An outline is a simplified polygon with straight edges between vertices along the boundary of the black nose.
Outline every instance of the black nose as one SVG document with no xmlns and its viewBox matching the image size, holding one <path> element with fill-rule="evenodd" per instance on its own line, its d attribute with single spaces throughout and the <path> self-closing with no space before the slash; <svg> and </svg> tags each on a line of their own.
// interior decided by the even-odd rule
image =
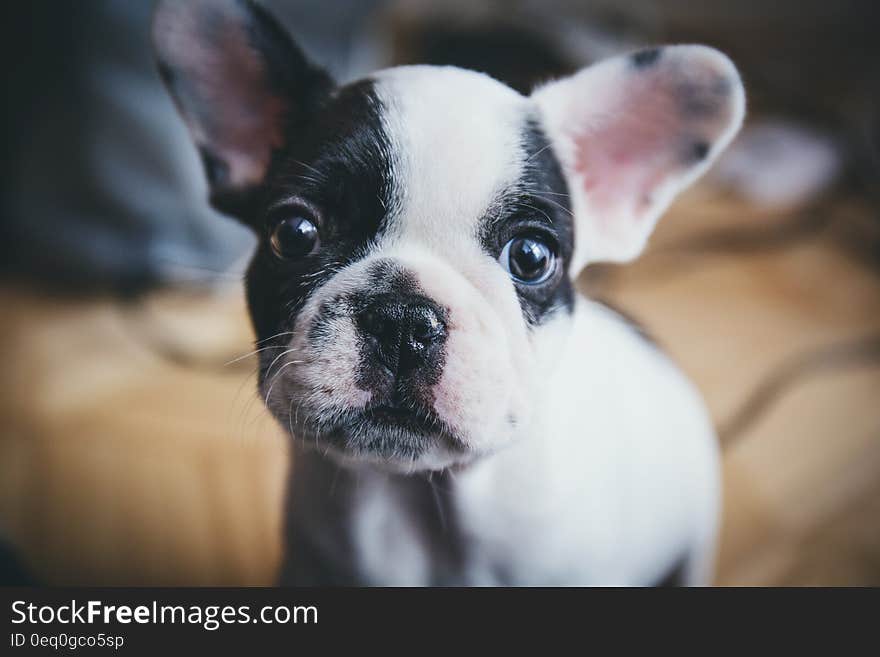
<svg viewBox="0 0 880 657">
<path fill-rule="evenodd" d="M 403 375 L 430 365 L 436 358 L 445 339 L 447 332 L 443 311 L 426 297 L 408 297 L 402 298 L 398 295 L 379 295 L 363 308 L 358 317 L 358 324 L 363 334 L 371 340 L 375 357 L 393 373 Z"/>
</svg>

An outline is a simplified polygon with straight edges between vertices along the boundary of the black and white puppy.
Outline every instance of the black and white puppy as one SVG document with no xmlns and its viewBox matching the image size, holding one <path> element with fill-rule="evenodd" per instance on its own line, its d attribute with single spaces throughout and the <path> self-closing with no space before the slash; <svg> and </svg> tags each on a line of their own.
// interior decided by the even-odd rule
<svg viewBox="0 0 880 657">
<path fill-rule="evenodd" d="M 670 46 L 610 59 L 523 96 L 487 76 L 455 68 L 412 66 L 384 70 L 353 84 L 337 86 L 305 57 L 267 13 L 247 0 L 162 1 L 153 24 L 159 65 L 205 163 L 213 205 L 251 225 L 260 239 L 245 282 L 251 315 L 259 341 L 260 389 L 268 407 L 294 440 L 283 582 L 365 584 L 653 584 L 678 566 L 685 584 L 709 583 L 719 516 L 719 467 L 716 440 L 699 394 L 668 359 L 613 312 L 576 294 L 572 281 L 588 262 L 630 260 L 640 253 L 661 212 L 728 144 L 744 118 L 744 93 L 736 69 L 723 54 L 702 46 Z"/>
</svg>

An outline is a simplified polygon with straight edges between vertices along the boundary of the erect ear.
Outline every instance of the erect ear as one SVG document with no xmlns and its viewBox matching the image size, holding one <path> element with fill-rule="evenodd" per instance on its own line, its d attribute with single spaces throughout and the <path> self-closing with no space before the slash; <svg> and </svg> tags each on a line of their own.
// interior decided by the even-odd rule
<svg viewBox="0 0 880 657">
<path fill-rule="evenodd" d="M 561 163 L 569 187 L 576 224 L 575 270 L 592 261 L 627 261 L 640 254 L 659 217 L 678 193 L 695 180 L 728 144 L 741 125 L 744 113 L 744 91 L 736 69 L 726 55 L 704 46 L 671 46 L 642 51 L 601 62 L 572 76 L 536 89 L 532 96 L 539 109 L 540 120 Z"/>
<path fill-rule="evenodd" d="M 253 192 L 263 182 L 274 151 L 284 146 L 291 125 L 312 110 L 333 86 L 326 73 L 312 66 L 283 30 L 266 11 L 248 0 L 160 0 L 154 17 L 153 39 L 161 75 L 173 96 L 202 157 L 211 191 L 211 202 L 221 211 L 240 216 Z"/>
</svg>

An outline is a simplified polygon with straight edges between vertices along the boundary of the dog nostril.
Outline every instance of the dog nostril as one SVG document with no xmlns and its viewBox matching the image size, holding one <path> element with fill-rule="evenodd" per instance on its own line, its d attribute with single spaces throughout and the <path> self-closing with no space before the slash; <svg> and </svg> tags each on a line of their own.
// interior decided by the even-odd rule
<svg viewBox="0 0 880 657">
<path fill-rule="evenodd" d="M 412 319 L 409 332 L 412 338 L 420 343 L 425 344 L 439 340 L 445 335 L 445 327 L 443 323 L 434 311 L 426 307 L 419 312 L 415 313 Z"/>
<path fill-rule="evenodd" d="M 370 309 L 363 312 L 359 318 L 359 322 L 362 329 L 367 333 L 381 339 L 388 334 L 391 327 L 392 321 L 386 314 L 374 309 Z"/>
</svg>

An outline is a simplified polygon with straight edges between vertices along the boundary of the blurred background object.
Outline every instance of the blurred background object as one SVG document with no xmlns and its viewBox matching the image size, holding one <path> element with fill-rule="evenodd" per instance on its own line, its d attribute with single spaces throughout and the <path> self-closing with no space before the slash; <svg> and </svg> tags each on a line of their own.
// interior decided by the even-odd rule
<svg viewBox="0 0 880 657">
<path fill-rule="evenodd" d="M 254 240 L 247 229 L 209 209 L 201 164 L 168 94 L 157 78 L 148 29 L 153 9 L 152 1 L 119 2 L 112 0 L 61 1 L 38 0 L 4 6 L 3 44 L 10 67 L 3 129 L 8 155 L 2 183 L 4 270 L 58 289 L 131 294 L 166 284 L 211 284 L 242 272 Z M 270 3 L 278 16 L 291 25 L 299 41 L 338 76 L 344 77 L 348 50 L 363 13 L 370 11 L 370 2 L 336 0 L 330 12 L 326 2 Z"/>
<path fill-rule="evenodd" d="M 3 5 L 7 95 L 2 124 L 6 149 L 0 186 L 4 363 L 0 407 L 0 535 L 3 578 L 34 577 L 46 583 L 145 584 L 270 583 L 275 575 L 286 454 L 284 440 L 254 394 L 252 342 L 239 282 L 254 241 L 248 230 L 208 208 L 199 160 L 154 69 L 148 36 L 152 2 L 38 0 Z M 750 116 L 740 137 L 701 184 L 672 207 L 642 260 L 626 267 L 592 266 L 582 276 L 582 289 L 638 316 L 700 386 L 725 442 L 725 518 L 718 581 L 724 584 L 880 584 L 880 233 L 880 6 L 871 0 L 734 1 L 544 0 L 484 1 L 274 0 L 264 3 L 285 23 L 309 55 L 344 82 L 392 64 L 450 64 L 484 71 L 522 91 L 615 53 L 658 42 L 700 42 L 720 47 L 738 63 L 748 88 Z"/>
</svg>

